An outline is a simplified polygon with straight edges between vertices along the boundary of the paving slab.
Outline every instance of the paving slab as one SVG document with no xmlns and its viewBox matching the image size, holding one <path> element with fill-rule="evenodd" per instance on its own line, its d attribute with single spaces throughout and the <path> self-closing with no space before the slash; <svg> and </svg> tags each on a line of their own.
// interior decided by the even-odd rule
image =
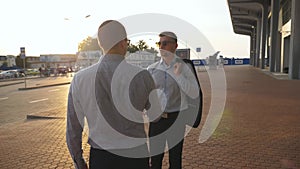
<svg viewBox="0 0 300 169">
<path fill-rule="evenodd" d="M 294 80 L 278 79 L 258 69 L 248 66 L 224 66 L 227 85 L 227 93 L 226 102 L 222 118 L 215 131 L 211 137 L 204 143 L 199 143 L 199 135 L 204 124 L 210 108 L 211 95 L 209 77 L 205 71 L 198 72 L 204 95 L 204 108 L 203 119 L 200 125 L 197 129 L 192 129 L 185 138 L 183 154 L 183 169 L 224 169 L 246 168 L 253 169 L 260 169 L 264 168 L 279 169 L 293 169 L 300 168 L 300 90 L 300 80 Z M 41 112 L 35 115 L 56 117 L 58 118 L 30 119 L 2 126 L 0 126 L 0 169 L 37 168 L 74 168 L 65 142 L 66 116 L 65 108 L 53 109 L 50 112 Z M 89 156 L 89 146 L 87 143 L 87 135 L 85 132 L 83 140 L 84 156 L 87 160 Z M 166 154 L 163 164 L 163 169 L 169 168 L 167 162 L 168 158 Z"/>
</svg>

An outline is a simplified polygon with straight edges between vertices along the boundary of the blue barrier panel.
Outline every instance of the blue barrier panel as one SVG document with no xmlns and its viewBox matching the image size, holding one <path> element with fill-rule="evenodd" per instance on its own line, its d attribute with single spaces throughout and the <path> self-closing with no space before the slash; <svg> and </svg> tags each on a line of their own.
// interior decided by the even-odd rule
<svg viewBox="0 0 300 169">
<path fill-rule="evenodd" d="M 224 58 L 224 65 L 245 65 L 250 63 L 250 59 L 248 58 L 243 58 L 239 59 L 239 58 L 236 59 Z"/>
<path fill-rule="evenodd" d="M 232 59 L 224 58 L 224 65 L 232 65 Z"/>
<path fill-rule="evenodd" d="M 243 65 L 244 64 L 250 64 L 250 59 L 248 58 L 243 59 L 244 61 Z"/>
<path fill-rule="evenodd" d="M 222 64 L 227 65 L 245 65 L 250 64 L 250 59 L 248 58 L 240 58 L 242 59 L 236 58 L 237 59 L 233 58 L 224 58 L 224 63 Z M 195 59 L 197 60 L 192 60 L 195 66 L 202 66 L 207 65 L 207 63 L 205 59 Z"/>
<path fill-rule="evenodd" d="M 192 60 L 192 61 L 195 66 L 202 66 L 206 65 L 206 61 L 203 59 L 200 59 L 196 60 Z"/>
</svg>

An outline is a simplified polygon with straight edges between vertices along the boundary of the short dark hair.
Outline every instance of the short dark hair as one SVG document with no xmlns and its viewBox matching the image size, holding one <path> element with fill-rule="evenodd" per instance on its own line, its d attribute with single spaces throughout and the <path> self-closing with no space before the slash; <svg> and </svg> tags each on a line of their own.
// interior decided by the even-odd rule
<svg viewBox="0 0 300 169">
<path fill-rule="evenodd" d="M 164 31 L 165 32 L 161 32 L 159 35 L 159 37 L 162 37 L 166 36 L 171 38 L 175 40 L 176 44 L 177 42 L 177 37 L 175 33 L 168 31 Z"/>
<path fill-rule="evenodd" d="M 109 20 L 105 21 L 99 26 L 98 31 L 98 41 L 99 45 L 104 51 L 108 51 L 109 50 L 113 47 L 119 42 L 127 38 L 127 34 L 124 26 L 119 22 L 115 20 Z"/>
</svg>

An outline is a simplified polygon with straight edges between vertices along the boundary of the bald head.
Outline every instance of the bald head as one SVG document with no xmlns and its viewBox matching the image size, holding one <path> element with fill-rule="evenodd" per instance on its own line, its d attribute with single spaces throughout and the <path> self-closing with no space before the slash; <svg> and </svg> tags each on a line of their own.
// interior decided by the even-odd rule
<svg viewBox="0 0 300 169">
<path fill-rule="evenodd" d="M 100 25 L 98 29 L 98 42 L 101 48 L 106 52 L 110 50 L 116 46 L 119 42 L 127 38 L 127 34 L 125 29 L 123 25 L 119 22 L 115 20 L 107 20 Z"/>
</svg>

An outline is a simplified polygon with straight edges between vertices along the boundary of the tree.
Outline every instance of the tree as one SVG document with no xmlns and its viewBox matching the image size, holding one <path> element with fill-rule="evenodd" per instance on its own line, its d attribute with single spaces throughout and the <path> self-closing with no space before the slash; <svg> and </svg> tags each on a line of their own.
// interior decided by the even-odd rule
<svg viewBox="0 0 300 169">
<path fill-rule="evenodd" d="M 128 51 L 131 53 L 135 53 L 136 51 L 140 51 L 139 50 L 137 46 L 130 43 L 127 50 Z"/>
<path fill-rule="evenodd" d="M 80 42 L 78 46 L 78 50 L 79 52 L 83 51 L 100 50 L 102 50 L 101 49 L 98 44 L 98 40 L 95 38 L 93 38 L 89 36 L 88 37 L 81 42 Z M 149 52 L 154 53 L 158 53 L 155 49 L 151 47 L 152 48 L 148 49 L 149 48 L 147 44 L 143 40 L 139 40 L 137 44 L 137 45 L 130 43 L 127 50 L 128 51 L 131 53 L 135 53 L 137 51 L 142 51 L 147 50 Z"/>
<path fill-rule="evenodd" d="M 88 37 L 81 42 L 80 42 L 78 46 L 78 50 L 79 52 L 82 51 L 90 51 L 97 50 L 101 50 L 101 49 L 98 44 L 98 40 L 95 38 L 93 38 L 89 36 Z"/>
<path fill-rule="evenodd" d="M 148 52 L 152 51 L 152 53 L 156 53 L 154 51 L 156 50 L 153 48 L 150 49 L 150 51 L 148 51 L 149 49 L 147 48 L 149 48 L 147 44 L 143 40 L 139 40 L 137 44 L 138 45 L 135 45 L 131 43 L 129 45 L 127 51 L 129 51 L 131 53 L 135 53 L 137 51 L 142 51 L 147 50 Z"/>
<path fill-rule="evenodd" d="M 148 45 L 146 44 L 147 43 L 142 40 L 139 40 L 138 44 L 137 45 L 138 49 L 141 51 L 146 50 L 144 49 L 148 49 Z"/>
<path fill-rule="evenodd" d="M 150 49 L 146 49 L 144 50 L 150 53 L 157 54 L 159 53 L 155 48 L 151 47 Z"/>
</svg>

